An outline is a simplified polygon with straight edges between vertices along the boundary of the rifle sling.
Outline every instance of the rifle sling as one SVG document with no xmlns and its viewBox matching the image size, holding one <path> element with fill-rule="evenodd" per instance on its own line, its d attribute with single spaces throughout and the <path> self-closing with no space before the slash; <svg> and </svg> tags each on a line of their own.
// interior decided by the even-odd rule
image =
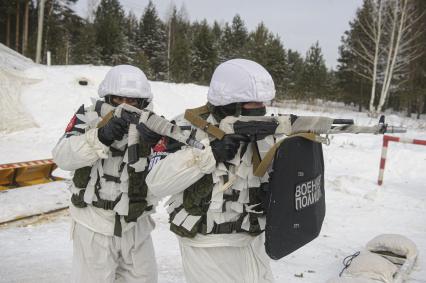
<svg viewBox="0 0 426 283">
<path fill-rule="evenodd" d="M 253 174 L 258 177 L 262 177 L 266 172 L 275 156 L 276 151 L 280 145 L 285 139 L 283 139 L 273 145 L 266 154 L 264 158 L 263 158 L 258 166 L 253 166 Z M 299 133 L 286 137 L 287 138 L 296 137 L 296 136 L 305 138 L 314 142 L 324 142 L 321 138 L 313 133 Z"/>
<path fill-rule="evenodd" d="M 188 109 L 185 111 L 184 118 L 190 122 L 193 125 L 198 128 L 202 129 L 202 130 L 220 140 L 221 140 L 225 134 L 225 132 L 200 117 L 200 115 L 209 113 L 209 109 L 208 109 L 207 105 L 205 105 L 200 107 L 192 109 Z"/>
<path fill-rule="evenodd" d="M 255 172 L 257 168 L 259 168 L 260 165 L 262 160 L 261 159 L 258 147 L 256 141 L 255 141 L 251 143 L 252 145 L 252 159 L 253 169 L 253 173 Z"/>
</svg>

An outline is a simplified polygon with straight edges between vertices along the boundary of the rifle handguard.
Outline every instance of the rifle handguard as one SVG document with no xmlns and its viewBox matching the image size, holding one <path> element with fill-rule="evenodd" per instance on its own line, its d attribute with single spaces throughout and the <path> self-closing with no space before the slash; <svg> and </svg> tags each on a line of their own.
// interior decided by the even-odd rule
<svg viewBox="0 0 426 283">
<path fill-rule="evenodd" d="M 391 126 L 387 125 L 389 126 L 386 126 L 385 134 L 386 133 L 406 133 L 407 131 L 407 129 L 403 127 Z"/>
</svg>

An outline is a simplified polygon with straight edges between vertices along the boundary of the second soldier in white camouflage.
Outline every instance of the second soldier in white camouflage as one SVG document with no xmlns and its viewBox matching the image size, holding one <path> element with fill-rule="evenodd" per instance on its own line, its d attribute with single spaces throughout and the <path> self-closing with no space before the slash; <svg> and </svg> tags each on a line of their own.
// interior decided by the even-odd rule
<svg viewBox="0 0 426 283">
<path fill-rule="evenodd" d="M 172 195 L 167 204 L 167 210 L 170 215 L 170 229 L 178 236 L 186 281 L 190 283 L 209 282 L 213 283 L 250 282 L 274 282 L 269 264 L 269 260 L 265 252 L 263 232 L 265 227 L 265 216 L 261 206 L 262 192 L 261 187 L 268 183 L 268 174 L 262 177 L 253 176 L 253 147 L 236 136 L 231 134 L 218 139 L 206 132 L 209 127 L 200 127 L 181 117 L 175 120 L 179 126 L 190 127 L 196 139 L 205 142 L 206 148 L 202 150 L 184 146 L 157 163 L 148 175 L 146 181 L 151 192 L 158 197 Z M 272 100 L 275 96 L 275 87 L 271 76 L 262 66 L 252 61 L 240 59 L 234 59 L 221 64 L 215 69 L 208 92 L 208 102 L 205 113 L 201 114 L 202 118 L 211 125 L 218 125 L 221 120 L 228 116 L 260 116 L 266 113 L 264 102 Z M 262 149 L 268 149 L 274 143 L 272 135 L 255 142 L 262 156 Z"/>
</svg>

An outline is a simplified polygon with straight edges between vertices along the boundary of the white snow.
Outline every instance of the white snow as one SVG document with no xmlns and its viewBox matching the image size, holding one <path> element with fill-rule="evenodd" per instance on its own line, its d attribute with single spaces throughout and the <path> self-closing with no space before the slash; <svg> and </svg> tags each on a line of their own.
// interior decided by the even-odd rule
<svg viewBox="0 0 426 283">
<path fill-rule="evenodd" d="M 0 191 L 0 223 L 37 214 L 43 213 L 68 206 L 68 202 L 70 195 L 69 191 L 67 190 L 68 186 L 64 181 L 59 182 L 55 182 L 25 187 L 9 190 Z"/>
<path fill-rule="evenodd" d="M 41 79 L 30 71 L 34 68 L 39 68 L 31 60 L 12 50 L 0 43 L 0 116 L 0 131 L 11 132 L 37 126 L 30 115 L 27 114 L 24 107 L 20 102 L 21 89 L 23 85 L 33 83 Z"/>
<path fill-rule="evenodd" d="M 1 65 L 3 71 L 14 72 L 18 74 L 21 72 L 25 72 L 29 69 L 35 66 L 34 62 L 30 59 L 0 43 L 0 67 Z"/>
<path fill-rule="evenodd" d="M 380 135 L 354 135 L 344 134 L 331 137 L 331 146 L 324 146 L 327 213 L 321 234 L 317 239 L 282 260 L 271 262 L 276 282 L 295 282 L 320 283 L 338 275 L 342 267 L 343 258 L 359 250 L 372 238 L 381 233 L 401 233 L 416 243 L 421 255 L 408 283 L 426 282 L 426 263 L 422 252 L 426 251 L 426 178 L 425 174 L 426 160 L 426 146 L 390 142 L 383 186 L 378 187 L 377 180 L 382 140 Z M 76 66 L 33 67 L 32 73 L 44 79 L 37 83 L 23 86 L 21 102 L 39 126 L 14 133 L 0 132 L 0 164 L 38 159 L 50 158 L 52 149 L 64 130 L 70 118 L 81 104 L 90 104 L 90 97 L 97 97 L 96 89 L 109 67 Z M 67 282 L 71 267 L 72 244 L 69 240 L 69 217 L 64 214 L 56 218 L 25 226 L 8 225 L 0 227 L 0 282 Z M 13 190 L 0 194 L 0 217 L 2 221 L 21 215 L 44 212 L 62 205 L 67 197 L 64 181 Z M 188 108 L 205 104 L 207 88 L 190 84 L 172 84 L 161 82 L 152 82 L 155 110 L 169 119 Z M 153 234 L 159 268 L 159 282 L 184 282 L 178 244 L 173 234 L 168 231 L 168 217 L 161 205 L 154 216 L 157 226 Z M 268 112 L 291 113 L 301 115 L 320 115 L 343 118 L 353 118 L 357 124 L 370 125 L 378 122 L 364 114 L 338 107 L 311 110 L 306 106 L 295 109 L 292 103 L 292 107 L 272 108 Z M 409 131 L 401 136 L 426 140 L 425 122 L 389 114 L 387 119 L 390 124 L 409 127 Z M 89 86 L 79 86 L 78 79 L 83 77 L 89 80 Z"/>
</svg>

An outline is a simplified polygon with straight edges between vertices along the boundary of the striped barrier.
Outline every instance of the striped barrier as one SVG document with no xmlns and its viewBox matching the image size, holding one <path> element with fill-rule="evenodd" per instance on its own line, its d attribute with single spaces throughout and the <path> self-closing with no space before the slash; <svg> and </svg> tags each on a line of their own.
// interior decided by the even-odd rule
<svg viewBox="0 0 426 283">
<path fill-rule="evenodd" d="M 54 180 L 57 178 L 52 177 L 51 172 L 57 167 L 52 159 L 46 159 L 44 160 L 37 160 L 25 162 L 21 162 L 5 164 L 0 164 L 0 190 L 23 186 L 28 186 L 37 184 L 46 183 Z"/>
<path fill-rule="evenodd" d="M 0 164 L 0 169 L 1 169 L 20 168 L 30 166 L 42 165 L 47 164 L 54 164 L 53 159 L 46 159 L 42 160 L 37 160 L 25 162 L 12 163 L 6 164 Z"/>
<path fill-rule="evenodd" d="M 383 138 L 383 143 L 381 157 L 380 164 L 378 181 L 378 185 L 382 185 L 383 181 L 385 167 L 387 151 L 389 143 L 390 142 L 396 142 L 421 145 L 426 145 L 426 140 L 411 139 L 407 138 L 384 135 Z"/>
</svg>

